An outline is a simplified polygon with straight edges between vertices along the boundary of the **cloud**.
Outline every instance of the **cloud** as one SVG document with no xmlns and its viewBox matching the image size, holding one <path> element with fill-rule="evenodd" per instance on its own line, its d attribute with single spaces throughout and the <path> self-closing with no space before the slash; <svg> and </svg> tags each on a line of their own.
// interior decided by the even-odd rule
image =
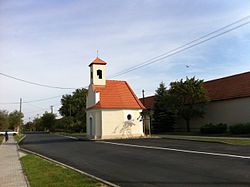
<svg viewBox="0 0 250 187">
<path fill-rule="evenodd" d="M 38 1 L 30 0 L 22 1 L 15 0 L 1 2 L 0 11 L 0 39 L 1 71 L 25 79 L 50 85 L 69 87 L 78 87 L 87 85 L 89 81 L 89 72 L 88 65 L 95 57 L 98 49 L 101 58 L 108 62 L 108 78 L 116 73 L 159 55 L 232 22 L 248 14 L 250 6 L 250 2 L 242 0 L 238 1 L 210 1 L 185 0 L 179 1 L 149 0 L 119 1 L 114 0 L 106 1 L 101 0 L 85 1 L 78 0 L 66 1 L 57 0 L 53 1 Z M 132 86 L 137 94 L 141 96 L 141 90 L 145 89 L 147 94 L 152 94 L 162 80 L 167 84 L 175 80 L 189 76 L 196 76 L 203 79 L 210 79 L 249 70 L 249 32 L 249 25 L 245 27 L 166 59 L 159 62 L 116 78 L 127 80 Z M 1 76 L 0 82 L 1 94 L 0 92 L 1 101 L 15 101 L 22 97 L 26 99 L 44 98 L 66 93 L 62 91 L 30 86 Z M 51 104 L 59 104 L 60 99 L 49 102 L 39 103 L 39 107 L 48 109 Z M 31 112 L 36 108 L 27 105 L 24 109 L 25 113 Z M 15 107 L 0 106 L 11 110 Z M 185 68 L 186 63 L 191 68 Z"/>
</svg>

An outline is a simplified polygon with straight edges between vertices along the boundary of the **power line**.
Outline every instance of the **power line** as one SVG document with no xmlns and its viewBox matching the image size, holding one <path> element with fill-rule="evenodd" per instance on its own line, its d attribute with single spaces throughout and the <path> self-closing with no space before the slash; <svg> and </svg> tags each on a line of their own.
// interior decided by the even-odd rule
<svg viewBox="0 0 250 187">
<path fill-rule="evenodd" d="M 227 28 L 231 27 L 231 26 L 241 22 L 250 18 L 250 15 L 248 15 L 232 23 L 222 27 L 214 31 L 200 37 L 185 44 L 171 50 L 158 56 L 152 58 L 141 63 L 131 67 L 125 70 L 121 71 L 113 76 L 111 77 L 113 78 L 122 75 L 140 68 L 147 65 L 154 63 L 158 61 L 166 58 L 173 55 L 188 49 L 200 44 L 227 33 L 237 29 L 245 25 L 249 24 L 249 21 L 234 27 L 216 35 L 212 35 L 226 29 Z M 210 36 L 212 37 L 207 37 Z M 197 42 L 199 43 L 194 43 Z"/>
<path fill-rule="evenodd" d="M 53 99 L 56 98 L 63 96 L 61 95 L 57 95 L 59 96 L 55 96 L 47 98 L 40 99 L 27 101 L 23 101 L 23 103 L 29 103 L 40 102 Z M 0 104 L 4 104 L 2 105 L 9 104 L 18 104 L 21 102 L 1 102 Z"/>
<path fill-rule="evenodd" d="M 3 73 L 0 72 L 0 75 L 10 78 L 20 81 L 25 82 L 25 83 L 34 85 L 44 87 L 58 89 L 78 89 L 76 88 L 62 87 L 48 85 L 34 82 L 26 80 L 19 78 Z"/>
</svg>

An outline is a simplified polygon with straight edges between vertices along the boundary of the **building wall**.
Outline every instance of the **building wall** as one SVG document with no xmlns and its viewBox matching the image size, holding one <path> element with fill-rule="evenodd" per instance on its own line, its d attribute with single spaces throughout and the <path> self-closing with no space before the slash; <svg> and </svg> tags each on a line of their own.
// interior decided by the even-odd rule
<svg viewBox="0 0 250 187">
<path fill-rule="evenodd" d="M 102 137 L 103 139 L 108 138 L 127 138 L 134 137 L 143 136 L 143 123 L 140 119 L 140 115 L 141 109 L 102 109 Z M 132 116 L 131 120 L 128 120 L 126 116 L 130 114 Z"/>
<path fill-rule="evenodd" d="M 91 83 L 95 85 L 105 85 L 106 83 L 106 65 L 103 65 L 93 64 L 90 69 L 91 72 L 92 70 L 93 75 L 93 79 L 91 79 Z M 97 74 L 97 70 L 101 70 L 102 72 L 102 79 L 99 79 Z"/>
<path fill-rule="evenodd" d="M 250 122 L 250 97 L 245 97 L 247 98 L 242 98 L 227 100 L 210 102 L 205 108 L 205 114 L 204 118 L 196 118 L 191 120 L 190 124 L 191 130 L 199 130 L 201 126 L 210 123 L 216 124 L 217 123 L 226 123 L 229 125 L 240 123 L 243 123 Z M 177 130 L 184 130 L 186 129 L 186 125 L 184 120 L 180 119 L 177 122 L 176 126 Z"/>
<path fill-rule="evenodd" d="M 100 109 L 93 109 L 91 110 L 87 110 L 86 114 L 87 126 L 87 137 L 91 139 L 96 139 L 100 138 L 102 133 L 101 122 L 101 114 L 102 114 Z M 90 118 L 92 118 L 92 127 L 90 123 L 90 122 Z"/>
<path fill-rule="evenodd" d="M 143 123 L 140 119 L 140 115 L 141 109 L 92 109 L 87 111 L 86 115 L 87 119 L 87 134 L 88 138 L 95 139 L 99 139 L 120 138 L 127 138 L 143 136 L 144 135 L 143 130 Z M 130 119 L 128 121 L 127 116 L 129 113 L 132 117 L 131 121 Z M 90 126 L 90 118 L 92 118 L 92 129 Z"/>
<path fill-rule="evenodd" d="M 91 84 L 88 89 L 88 93 L 86 103 L 86 108 L 90 107 L 96 104 L 98 101 L 96 101 L 96 94 L 98 94 L 94 91 L 93 90 L 91 87 Z"/>
</svg>

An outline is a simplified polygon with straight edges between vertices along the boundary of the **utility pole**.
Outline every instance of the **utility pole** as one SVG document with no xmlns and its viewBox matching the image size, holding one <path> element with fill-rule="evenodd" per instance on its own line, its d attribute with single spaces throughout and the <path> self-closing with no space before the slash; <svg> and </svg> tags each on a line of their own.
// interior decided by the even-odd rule
<svg viewBox="0 0 250 187">
<path fill-rule="evenodd" d="M 53 115 L 53 107 L 55 106 L 51 105 L 51 112 Z"/>
<path fill-rule="evenodd" d="M 143 88 L 142 92 L 143 100 L 143 105 L 145 105 L 145 98 L 144 100 L 145 96 L 144 94 L 145 92 Z"/>
<path fill-rule="evenodd" d="M 146 119 L 144 118 L 146 118 L 145 114 L 142 115 L 143 125 L 143 130 L 146 135 Z M 145 92 L 143 88 L 142 93 L 143 99 L 142 100 L 143 106 L 145 104 L 144 97 L 144 92 Z"/>
<path fill-rule="evenodd" d="M 17 128 L 17 132 L 20 133 L 21 125 L 21 120 L 22 106 L 22 98 L 20 98 L 20 102 L 19 115 L 19 126 Z"/>
<path fill-rule="evenodd" d="M 20 98 L 20 109 L 19 111 L 21 114 L 22 110 L 22 98 Z"/>
</svg>

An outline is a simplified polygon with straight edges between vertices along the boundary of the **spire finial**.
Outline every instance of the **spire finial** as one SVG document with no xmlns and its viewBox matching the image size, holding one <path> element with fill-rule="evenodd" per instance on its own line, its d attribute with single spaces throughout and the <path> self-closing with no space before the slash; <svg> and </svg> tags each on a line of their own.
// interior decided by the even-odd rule
<svg viewBox="0 0 250 187">
<path fill-rule="evenodd" d="M 97 49 L 97 59 L 99 56 L 99 51 Z"/>
</svg>

